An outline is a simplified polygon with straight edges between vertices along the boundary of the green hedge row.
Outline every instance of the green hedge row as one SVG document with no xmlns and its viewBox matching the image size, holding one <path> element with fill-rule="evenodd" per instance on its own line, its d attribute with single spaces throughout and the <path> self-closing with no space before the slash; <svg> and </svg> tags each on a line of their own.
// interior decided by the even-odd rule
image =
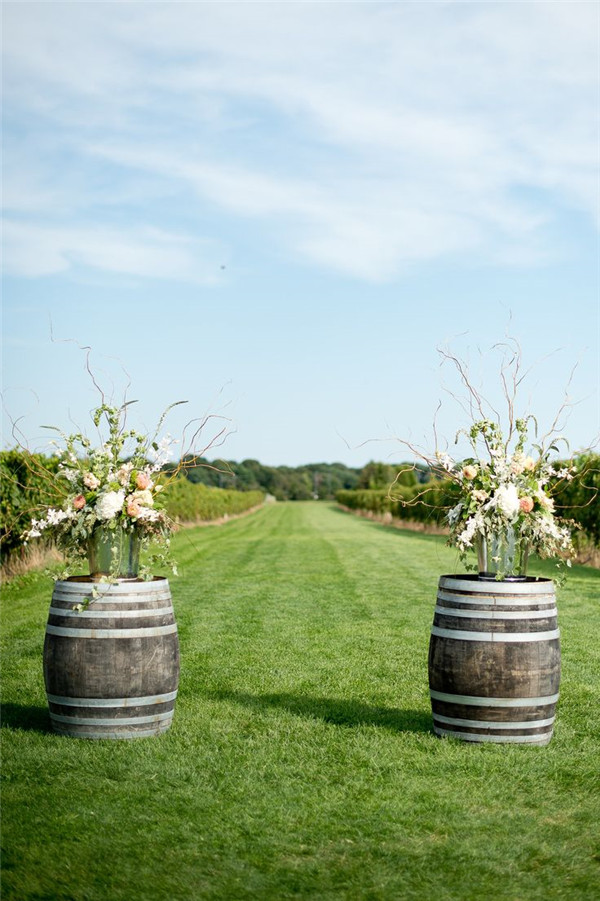
<svg viewBox="0 0 600 901">
<path fill-rule="evenodd" d="M 449 481 L 437 481 L 427 485 L 405 486 L 395 485 L 392 492 L 395 499 L 389 498 L 387 490 L 344 490 L 337 492 L 336 499 L 339 504 L 352 510 L 363 510 L 379 515 L 390 514 L 397 519 L 438 526 L 443 525 L 447 509 L 456 502 L 456 493 L 454 484 Z"/>
<path fill-rule="evenodd" d="M 210 487 L 200 483 L 195 484 L 183 477 L 179 477 L 169 484 L 168 489 L 165 493 L 165 507 L 170 517 L 176 521 L 187 523 L 210 521 L 241 513 L 258 506 L 264 502 L 265 496 L 262 491 L 240 491 Z"/>
<path fill-rule="evenodd" d="M 336 492 L 336 501 L 346 508 L 371 512 L 377 515 L 391 514 L 394 518 L 427 524 L 444 525 L 447 510 L 458 502 L 458 492 L 456 484 L 449 480 L 408 487 L 393 485 L 392 495 L 400 500 L 391 500 L 387 490 L 344 490 Z M 600 455 L 587 454 L 577 457 L 574 462 L 576 472 L 572 481 L 562 481 L 554 493 L 557 514 L 564 518 L 573 520 L 579 525 L 586 536 L 596 545 L 600 545 Z"/>
<path fill-rule="evenodd" d="M 64 494 L 64 483 L 56 479 L 57 459 L 37 454 L 31 454 L 15 450 L 0 452 L 0 547 L 3 557 L 22 547 L 21 534 L 29 528 L 33 517 L 40 517 L 43 506 L 61 505 Z"/>
<path fill-rule="evenodd" d="M 588 537 L 595 545 L 600 546 L 600 454 L 585 454 L 575 458 L 576 473 L 572 481 L 562 483 L 554 495 L 557 515 L 574 520 Z"/>
</svg>

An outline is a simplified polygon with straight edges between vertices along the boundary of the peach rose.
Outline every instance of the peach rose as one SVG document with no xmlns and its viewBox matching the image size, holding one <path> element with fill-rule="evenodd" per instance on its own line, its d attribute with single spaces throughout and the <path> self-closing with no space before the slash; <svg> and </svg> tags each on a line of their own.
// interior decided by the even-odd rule
<svg viewBox="0 0 600 901">
<path fill-rule="evenodd" d="M 136 520 L 140 515 L 141 509 L 136 499 L 133 498 L 128 501 L 126 511 L 127 509 L 127 515 Z"/>
<path fill-rule="evenodd" d="M 151 481 L 147 474 L 143 472 L 138 472 L 136 478 L 136 488 L 140 490 L 144 490 L 149 488 L 151 484 Z"/>
<path fill-rule="evenodd" d="M 530 472 L 534 470 L 536 465 L 535 460 L 530 456 L 526 456 L 523 462 L 523 466 L 524 470 Z"/>
<path fill-rule="evenodd" d="M 74 498 L 73 502 L 73 506 L 75 510 L 81 510 L 86 504 L 86 500 L 84 496 L 80 494 Z"/>
<path fill-rule="evenodd" d="M 533 510 L 534 504 L 533 499 L 529 495 L 520 499 L 519 504 L 520 511 L 524 513 L 529 513 Z"/>
<path fill-rule="evenodd" d="M 474 479 L 477 474 L 477 467 L 473 465 L 468 465 L 463 468 L 463 475 L 465 479 L 470 480 Z"/>
</svg>

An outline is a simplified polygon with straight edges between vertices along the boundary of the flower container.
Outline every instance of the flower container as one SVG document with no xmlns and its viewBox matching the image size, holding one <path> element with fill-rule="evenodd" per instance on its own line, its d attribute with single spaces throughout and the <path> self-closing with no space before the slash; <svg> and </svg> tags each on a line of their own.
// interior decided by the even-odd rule
<svg viewBox="0 0 600 901">
<path fill-rule="evenodd" d="M 96 526 L 88 543 L 88 560 L 91 577 L 97 579 L 111 575 L 119 579 L 137 579 L 139 572 L 139 564 L 141 541 L 138 531 L 134 528 L 127 531 L 118 527 L 113 529 L 103 526 Z"/>
<path fill-rule="evenodd" d="M 561 657 L 554 583 L 550 580 L 527 578 L 522 581 L 481 581 L 477 575 L 445 575 L 440 578 L 429 649 L 429 684 L 435 734 L 472 742 L 510 743 L 546 745 L 551 741 L 559 690 Z"/>
<path fill-rule="evenodd" d="M 481 535 L 475 540 L 478 562 L 479 579 L 486 581 L 502 580 L 507 581 L 526 581 L 529 552 L 529 542 L 522 538 L 516 527 L 509 526 L 499 532 Z"/>
<path fill-rule="evenodd" d="M 99 585 L 90 577 L 80 576 L 55 583 L 46 631 L 44 649 L 44 677 L 52 727 L 58 734 L 87 739 L 128 739 L 159 735 L 171 726 L 179 678 L 179 643 L 169 584 L 166 578 L 156 578 L 151 581 L 115 581 Z"/>
</svg>

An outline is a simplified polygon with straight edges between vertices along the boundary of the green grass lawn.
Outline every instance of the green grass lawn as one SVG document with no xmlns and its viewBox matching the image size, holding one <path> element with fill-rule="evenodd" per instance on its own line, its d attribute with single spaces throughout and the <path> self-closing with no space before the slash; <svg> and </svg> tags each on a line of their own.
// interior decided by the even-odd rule
<svg viewBox="0 0 600 901">
<path fill-rule="evenodd" d="M 86 741 L 55 736 L 50 731 L 42 675 L 42 647 L 52 584 L 39 574 L 28 574 L 3 590 L 3 901 L 194 901 L 198 899 L 463 899 L 594 899 L 600 897 L 600 603 L 600 571 L 575 567 L 559 597 L 563 674 L 554 739 L 548 747 L 472 744 L 433 736 L 427 685 L 427 649 L 439 574 L 457 571 L 456 556 L 440 538 L 387 528 L 319 503 L 278 504 L 222 526 L 180 532 L 174 543 L 182 574 L 171 583 L 181 642 L 182 674 L 173 728 L 163 736 L 126 742 Z M 538 564 L 532 574 L 552 575 L 551 565 Z"/>
</svg>

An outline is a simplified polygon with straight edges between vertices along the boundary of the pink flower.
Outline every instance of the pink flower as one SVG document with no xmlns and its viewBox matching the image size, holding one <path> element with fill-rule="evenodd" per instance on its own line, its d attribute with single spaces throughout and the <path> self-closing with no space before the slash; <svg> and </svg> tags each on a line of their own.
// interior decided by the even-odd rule
<svg viewBox="0 0 600 901">
<path fill-rule="evenodd" d="M 73 502 L 73 506 L 75 510 L 81 510 L 86 504 L 86 500 L 84 496 L 80 494 L 74 498 Z"/>
<path fill-rule="evenodd" d="M 150 479 L 146 473 L 142 472 L 138 472 L 136 479 L 136 487 L 140 490 L 144 490 L 149 488 L 151 483 Z"/>
<path fill-rule="evenodd" d="M 91 490 L 96 490 L 100 484 L 99 480 L 93 473 L 89 472 L 84 475 L 83 480 L 84 485 Z"/>
<path fill-rule="evenodd" d="M 533 499 L 529 495 L 520 499 L 519 504 L 520 511 L 524 513 L 529 513 L 533 510 L 534 504 Z"/>
<path fill-rule="evenodd" d="M 127 515 L 136 520 L 140 515 L 141 509 L 136 499 L 132 498 L 128 500 L 127 507 Z"/>
<path fill-rule="evenodd" d="M 465 479 L 470 480 L 474 479 L 477 474 L 477 467 L 473 465 L 468 465 L 463 468 L 463 475 Z"/>
</svg>

